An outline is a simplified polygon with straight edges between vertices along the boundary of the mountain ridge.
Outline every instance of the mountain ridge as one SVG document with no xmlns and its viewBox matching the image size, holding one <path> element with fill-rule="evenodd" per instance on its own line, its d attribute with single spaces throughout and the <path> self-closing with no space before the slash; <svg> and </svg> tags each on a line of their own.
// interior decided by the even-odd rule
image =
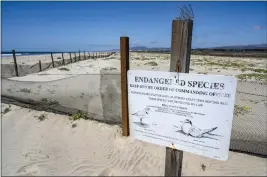
<svg viewBox="0 0 267 177">
<path fill-rule="evenodd" d="M 243 50 L 247 49 L 251 50 L 255 49 L 266 49 L 267 51 L 267 43 L 265 44 L 260 44 L 244 45 L 240 45 L 226 46 L 216 47 L 200 48 L 196 48 L 192 50 L 205 49 L 230 49 Z M 152 47 L 140 46 L 136 46 L 134 47 L 130 47 L 130 50 L 133 51 L 169 51 L 172 49 L 169 47 Z M 119 51 L 119 49 L 114 49 L 110 51 Z"/>
</svg>

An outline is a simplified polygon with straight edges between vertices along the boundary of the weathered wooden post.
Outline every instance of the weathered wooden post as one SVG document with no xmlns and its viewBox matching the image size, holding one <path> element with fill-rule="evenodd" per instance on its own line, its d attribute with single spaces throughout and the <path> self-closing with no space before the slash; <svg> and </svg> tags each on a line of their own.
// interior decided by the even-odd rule
<svg viewBox="0 0 267 177">
<path fill-rule="evenodd" d="M 80 55 L 80 49 L 79 52 L 79 62 L 81 60 Z"/>
<path fill-rule="evenodd" d="M 84 60 L 86 60 L 86 55 L 84 50 Z"/>
<path fill-rule="evenodd" d="M 122 114 L 122 135 L 125 136 L 129 136 L 129 128 L 128 101 L 128 93 L 127 76 L 127 72 L 129 69 L 129 37 L 120 37 L 120 45 L 121 63 L 121 96 Z"/>
<path fill-rule="evenodd" d="M 62 53 L 63 65 L 65 65 L 65 62 L 63 52 Z"/>
<path fill-rule="evenodd" d="M 41 62 L 39 59 L 39 65 L 40 73 L 42 71 Z"/>
<path fill-rule="evenodd" d="M 173 20 L 172 23 L 172 30 L 171 53 L 170 72 L 172 72 L 189 73 L 190 59 L 191 44 L 192 38 L 193 20 L 189 19 L 186 19 L 182 20 Z M 165 176 L 181 176 L 182 169 L 183 151 L 172 149 L 168 147 L 166 147 L 165 168 Z"/>
<path fill-rule="evenodd" d="M 71 51 L 70 53 L 69 51 L 70 58 L 71 64 L 72 62 Z"/>
<path fill-rule="evenodd" d="M 16 76 L 19 77 L 18 68 L 17 66 L 16 55 L 14 48 L 12 51 L 13 55 L 14 62 L 15 72 Z"/>
<path fill-rule="evenodd" d="M 51 53 L 52 65 L 54 69 L 54 63 L 53 54 Z"/>
<path fill-rule="evenodd" d="M 77 62 L 76 53 L 75 51 L 74 54 L 75 62 Z"/>
</svg>

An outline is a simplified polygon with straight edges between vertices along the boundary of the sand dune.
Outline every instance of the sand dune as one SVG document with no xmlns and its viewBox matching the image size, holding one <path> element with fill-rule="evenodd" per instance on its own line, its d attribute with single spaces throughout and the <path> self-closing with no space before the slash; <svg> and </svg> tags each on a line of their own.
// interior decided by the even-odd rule
<svg viewBox="0 0 267 177">
<path fill-rule="evenodd" d="M 3 88 L 2 95 L 23 99 L 27 101 L 35 101 L 48 104 L 51 108 L 63 110 L 72 113 L 81 110 L 87 112 L 89 116 L 102 121 L 112 123 L 110 122 L 120 123 L 121 117 L 120 72 L 120 55 L 117 53 L 107 58 L 86 60 L 34 74 L 30 74 L 22 77 L 15 77 L 7 79 L 2 79 Z M 234 149 L 262 154 L 267 154 L 266 143 L 266 104 L 266 86 L 258 81 L 256 82 L 239 81 L 237 88 L 236 104 L 240 110 L 238 114 L 234 116 L 230 149 Z M 242 65 L 243 66 L 257 63 L 259 69 L 265 64 L 263 59 L 251 61 L 245 58 L 244 61 L 238 58 L 217 57 L 196 56 L 192 56 L 192 67 L 190 72 L 197 73 L 204 71 L 213 74 L 234 75 L 242 73 L 241 68 L 228 66 L 224 68 L 220 66 L 214 66 L 224 59 L 229 65 L 228 60 L 233 61 L 234 66 Z M 167 71 L 169 67 L 169 55 L 165 54 L 153 54 L 131 53 L 130 58 L 130 69 L 151 70 Z M 214 65 L 204 65 L 205 62 L 213 63 Z M 50 105 L 50 103 L 57 101 L 57 105 Z"/>
<path fill-rule="evenodd" d="M 239 78 L 243 80 L 256 81 L 262 81 L 267 84 L 266 78 L 267 79 L 266 71 L 267 61 L 265 58 L 248 58 L 226 57 L 203 56 L 195 55 L 191 55 L 190 73 L 207 74 L 224 75 L 239 76 Z M 59 67 L 69 69 L 70 71 L 59 70 L 59 68 L 50 69 L 46 71 L 39 72 L 38 57 L 43 59 L 46 62 L 51 62 L 51 57 L 46 55 L 40 56 L 26 56 L 29 58 L 27 59 L 20 58 L 18 62 L 26 64 L 30 66 L 30 64 L 36 64 L 36 72 L 22 77 L 17 77 L 9 78 L 14 80 L 29 81 L 43 81 L 54 80 L 69 77 L 71 77 L 66 75 L 93 74 L 97 74 L 100 70 L 105 68 L 111 70 L 115 68 L 120 72 L 120 53 L 116 53 L 106 58 L 91 59 Z M 130 52 L 130 69 L 149 70 L 168 71 L 170 63 L 170 54 L 146 53 L 140 53 Z M 13 59 L 2 59 L 2 64 L 9 64 Z M 14 70 L 13 66 L 9 65 L 10 69 L 8 71 Z M 30 68 L 24 67 L 23 71 Z M 52 77 L 47 75 L 57 75 Z M 255 74 L 251 75 L 246 76 L 248 74 Z M 27 73 L 25 71 L 21 73 Z"/>
<path fill-rule="evenodd" d="M 149 144 L 141 141 L 135 140 L 131 137 L 121 137 L 121 127 L 114 125 L 109 125 L 89 120 L 79 120 L 74 122 L 70 120 L 68 116 L 45 112 L 32 110 L 12 105 L 7 113 L 2 113 L 2 171 L 3 175 L 29 175 L 43 176 L 47 175 L 78 176 L 82 175 L 91 176 L 115 176 L 134 175 L 163 176 L 165 165 L 165 148 L 160 146 Z M 261 158 L 238 153 L 230 152 L 228 161 L 223 162 L 187 153 L 184 154 L 183 169 L 182 175 L 222 175 L 259 175 L 266 176 L 267 172 L 266 159 Z M 47 114 L 47 119 L 41 121 L 37 118 L 42 114 Z M 6 104 L 2 104 L 2 110 L 10 106 Z M 72 124 L 78 125 L 73 129 Z"/>
<path fill-rule="evenodd" d="M 3 175 L 95 175 L 118 175 L 122 174 L 131 175 L 162 175 L 164 170 L 164 166 L 160 167 L 164 160 L 164 148 L 155 146 L 128 138 L 121 137 L 121 130 L 119 126 L 112 126 L 92 121 L 88 121 L 82 120 L 76 121 L 77 127 L 72 128 L 72 123 L 67 116 L 59 115 L 52 113 L 46 113 L 48 119 L 39 122 L 38 118 L 43 112 L 31 110 L 11 105 L 11 112 L 6 113 L 3 117 Z M 154 169 L 154 165 L 160 168 Z M 154 149 L 154 151 L 149 150 Z"/>
</svg>

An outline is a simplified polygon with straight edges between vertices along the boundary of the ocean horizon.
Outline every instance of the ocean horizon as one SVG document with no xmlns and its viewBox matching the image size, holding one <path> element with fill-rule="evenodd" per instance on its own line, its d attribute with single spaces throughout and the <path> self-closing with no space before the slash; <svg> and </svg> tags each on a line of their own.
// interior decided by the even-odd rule
<svg viewBox="0 0 267 177">
<path fill-rule="evenodd" d="M 62 53 L 62 51 L 58 52 L 53 51 L 53 52 L 28 52 L 29 51 L 22 52 L 18 51 L 20 52 L 16 52 L 16 56 L 24 56 L 39 55 L 45 55 L 53 53 L 54 54 L 60 54 Z M 13 55 L 13 53 L 11 52 L 1 52 L 1 56 L 4 57 L 8 57 Z M 63 54 L 64 53 L 71 53 L 69 52 L 74 53 L 79 53 L 79 51 L 63 51 Z M 85 51 L 88 52 L 111 52 L 109 51 Z M 80 51 L 81 55 L 83 55 L 84 51 Z"/>
</svg>

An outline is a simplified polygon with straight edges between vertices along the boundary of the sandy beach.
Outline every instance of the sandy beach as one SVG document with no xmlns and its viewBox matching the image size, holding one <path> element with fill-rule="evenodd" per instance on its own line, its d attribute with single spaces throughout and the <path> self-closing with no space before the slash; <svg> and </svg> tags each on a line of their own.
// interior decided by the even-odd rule
<svg viewBox="0 0 267 177">
<path fill-rule="evenodd" d="M 226 75 L 237 76 L 241 80 L 264 81 L 262 82 L 267 83 L 266 79 L 267 77 L 266 69 L 267 65 L 267 60 L 264 58 L 248 58 L 226 57 L 191 55 L 190 73 L 207 74 Z M 48 76 L 40 76 L 41 75 L 55 75 L 74 74 L 72 75 L 99 73 L 100 69 L 105 69 L 111 70 L 115 68 L 120 72 L 120 53 L 116 53 L 111 56 L 104 58 L 93 59 L 82 61 L 64 66 L 64 68 L 70 69 L 70 72 L 64 72 L 57 69 L 50 69 L 46 71 L 42 72 L 35 73 L 28 76 L 16 78 L 11 78 L 11 79 L 28 81 L 37 80 L 35 75 L 39 75 L 39 80 L 37 81 L 41 81 Z M 130 52 L 130 69 L 150 70 L 169 71 L 170 54 L 144 53 L 140 53 Z M 36 55 L 37 56 L 19 56 L 17 60 L 18 60 L 18 64 L 22 63 L 31 65 L 38 64 L 38 60 L 40 59 L 44 62 L 47 63 L 51 62 L 51 57 L 48 55 L 44 55 L 40 56 Z M 2 60 L 2 64 L 11 64 L 14 60 L 5 58 Z M 56 56 L 54 58 L 60 57 L 61 59 L 61 54 L 53 54 Z M 68 56 L 64 59 L 69 59 L 69 54 L 63 54 Z M 55 79 L 50 77 L 48 80 Z M 81 55 L 82 60 L 84 55 Z"/>
<path fill-rule="evenodd" d="M 11 104 L 10 111 L 2 115 L 3 147 L 3 175 L 10 175 L 122 175 L 164 175 L 165 159 L 165 148 L 135 140 L 131 138 L 121 137 L 121 128 L 117 125 L 109 125 L 90 120 L 71 121 L 68 116 L 42 111 L 36 111 Z M 21 77 L 15 77 L 2 79 L 2 96 L 24 100 L 38 104 L 47 105 L 52 109 L 60 109 L 72 113 L 80 109 L 94 119 L 109 123 L 119 124 L 121 117 L 120 88 L 120 54 L 116 53 L 110 57 L 98 59 L 92 59 L 78 62 Z M 239 80 L 238 84 L 236 102 L 237 109 L 234 116 L 231 147 L 251 152 L 266 154 L 266 108 L 267 104 L 266 79 L 266 59 L 254 58 L 244 58 L 201 56 L 192 55 L 190 73 L 228 75 L 236 76 Z M 266 158 L 262 158 L 235 152 L 229 152 L 229 159 L 225 162 L 217 161 L 188 153 L 184 153 L 183 175 L 266 175 Z M 170 54 L 130 53 L 130 69 L 169 71 Z M 39 122 L 38 117 L 42 114 L 46 114 L 48 119 Z M 2 111 L 10 106 L 2 102 Z M 28 62 L 33 64 L 35 58 Z M 71 127 L 77 123 L 77 127 Z"/>
<path fill-rule="evenodd" d="M 165 148 L 160 146 L 155 145 L 136 140 L 131 137 L 126 138 L 121 136 L 121 128 L 116 125 L 109 125 L 90 120 L 82 120 L 73 121 L 67 116 L 41 111 L 37 111 L 12 105 L 2 104 L 2 110 L 9 107 L 10 111 L 2 115 L 2 163 L 2 175 L 26 175 L 30 176 L 34 175 L 39 176 L 51 175 L 76 176 L 82 175 L 93 176 L 113 176 L 134 175 L 163 176 L 165 165 Z M 254 175 L 267 176 L 267 163 L 266 159 L 239 153 L 229 152 L 229 159 L 225 162 L 210 159 L 188 153 L 184 153 L 183 169 L 182 176 L 203 175 L 211 176 L 218 175 L 225 176 L 240 175 L 247 176 Z M 41 114 L 45 117 L 41 122 L 40 118 Z"/>
</svg>

